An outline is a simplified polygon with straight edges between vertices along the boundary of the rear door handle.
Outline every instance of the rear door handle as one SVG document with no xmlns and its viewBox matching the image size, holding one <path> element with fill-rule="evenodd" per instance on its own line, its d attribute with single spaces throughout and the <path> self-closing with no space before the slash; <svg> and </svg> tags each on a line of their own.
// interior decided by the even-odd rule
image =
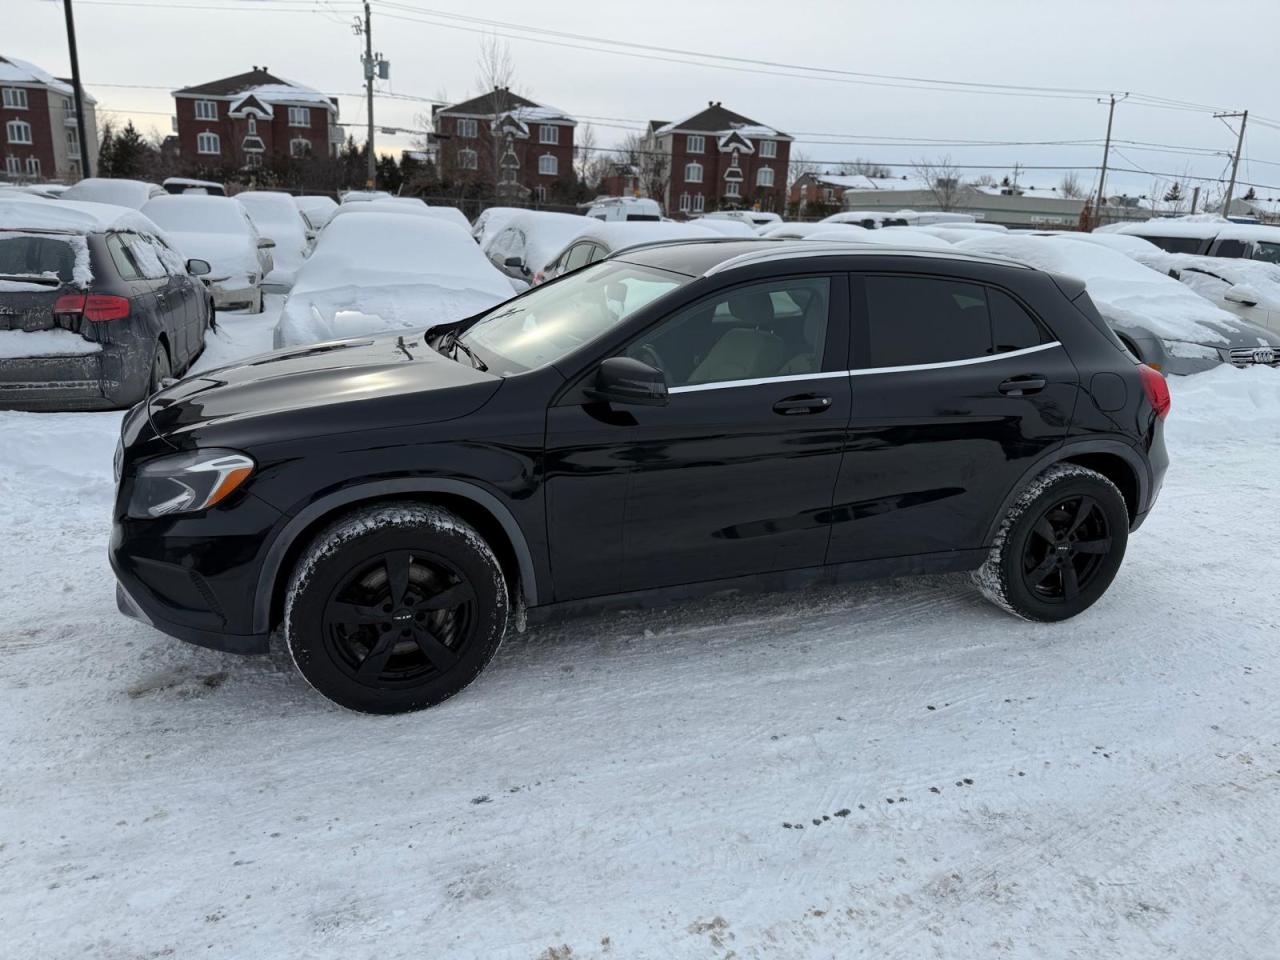
<svg viewBox="0 0 1280 960">
<path fill-rule="evenodd" d="M 831 407 L 832 397 L 809 394 L 790 397 L 777 401 L 773 406 L 774 412 L 784 415 L 795 415 L 821 412 Z"/>
<path fill-rule="evenodd" d="M 1013 396 L 1023 396 L 1038 393 L 1046 387 L 1047 383 L 1045 378 L 1035 375 L 1025 375 L 1008 379 L 999 384 L 998 389 L 1002 394 Z"/>
</svg>

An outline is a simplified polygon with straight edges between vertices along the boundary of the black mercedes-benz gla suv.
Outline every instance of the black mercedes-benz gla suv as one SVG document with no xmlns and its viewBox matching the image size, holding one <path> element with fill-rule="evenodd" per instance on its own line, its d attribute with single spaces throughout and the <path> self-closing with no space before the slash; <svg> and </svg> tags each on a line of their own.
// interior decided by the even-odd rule
<svg viewBox="0 0 1280 960">
<path fill-rule="evenodd" d="M 636 248 L 542 285 L 481 315 L 424 334 L 371 336 L 273 353 L 182 380 L 131 411 L 123 423 L 111 552 L 121 609 L 180 639 L 229 651 L 263 653 L 277 628 L 305 679 L 332 701 L 366 712 L 398 712 L 437 704 L 474 680 L 524 611 L 542 614 L 595 604 L 652 602 L 728 587 L 757 590 L 885 575 L 969 570 L 986 596 L 1013 614 L 1044 622 L 1072 617 L 1096 602 L 1118 572 L 1128 538 L 1154 504 L 1168 462 L 1161 432 L 1170 397 L 1161 374 L 1137 364 L 1102 320 L 1080 282 L 1007 261 L 936 251 L 794 241 L 724 240 Z"/>
</svg>

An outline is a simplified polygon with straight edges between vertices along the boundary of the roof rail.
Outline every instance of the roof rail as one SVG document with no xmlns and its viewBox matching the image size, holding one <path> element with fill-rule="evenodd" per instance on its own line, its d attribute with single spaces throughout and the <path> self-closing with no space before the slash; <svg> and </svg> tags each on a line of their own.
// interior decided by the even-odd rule
<svg viewBox="0 0 1280 960">
<path fill-rule="evenodd" d="M 788 259 L 807 259 L 832 254 L 887 255 L 901 255 L 943 259 L 1008 263 L 1010 265 L 1026 267 L 1026 265 L 1006 258 L 977 255 L 964 251 L 953 251 L 931 247 L 900 246 L 856 240 L 826 242 L 805 240 L 782 240 L 787 246 L 781 249 L 753 250 L 725 260 L 709 268 L 704 275 L 709 276 L 739 267 L 757 263 Z"/>
</svg>

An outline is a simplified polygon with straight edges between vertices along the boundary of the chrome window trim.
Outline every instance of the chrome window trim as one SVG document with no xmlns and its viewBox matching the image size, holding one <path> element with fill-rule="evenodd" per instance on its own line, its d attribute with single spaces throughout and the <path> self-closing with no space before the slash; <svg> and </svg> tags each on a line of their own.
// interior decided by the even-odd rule
<svg viewBox="0 0 1280 960">
<path fill-rule="evenodd" d="M 923 364 L 856 369 L 707 383 L 686 385 L 668 388 L 668 394 L 676 394 L 780 383 L 827 379 L 841 377 L 922 371 L 972 365 L 1031 354 L 1062 346 L 1058 340 L 1049 343 L 993 355 L 950 361 Z"/>
</svg>

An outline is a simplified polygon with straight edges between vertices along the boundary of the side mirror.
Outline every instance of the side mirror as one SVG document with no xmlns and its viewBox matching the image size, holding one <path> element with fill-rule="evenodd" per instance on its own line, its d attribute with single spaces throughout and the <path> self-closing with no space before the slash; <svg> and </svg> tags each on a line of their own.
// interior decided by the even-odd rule
<svg viewBox="0 0 1280 960">
<path fill-rule="evenodd" d="M 267 238 L 263 238 L 258 241 L 257 247 L 260 249 L 270 249 L 275 247 L 276 245 L 275 241 Z"/>
<path fill-rule="evenodd" d="M 200 259 L 189 259 L 186 263 L 186 268 L 188 273 L 193 276 L 205 276 L 211 273 L 211 266 L 208 261 Z"/>
<path fill-rule="evenodd" d="M 1224 295 L 1224 299 L 1244 306 L 1251 307 L 1257 306 L 1260 296 L 1256 290 L 1250 286 L 1243 284 L 1239 284 L 1231 287 Z"/>
<path fill-rule="evenodd" d="M 598 369 L 594 383 L 584 391 L 588 398 L 598 401 L 638 405 L 663 406 L 668 403 L 668 391 L 663 372 L 638 360 L 626 357 L 612 357 L 603 361 Z"/>
</svg>

